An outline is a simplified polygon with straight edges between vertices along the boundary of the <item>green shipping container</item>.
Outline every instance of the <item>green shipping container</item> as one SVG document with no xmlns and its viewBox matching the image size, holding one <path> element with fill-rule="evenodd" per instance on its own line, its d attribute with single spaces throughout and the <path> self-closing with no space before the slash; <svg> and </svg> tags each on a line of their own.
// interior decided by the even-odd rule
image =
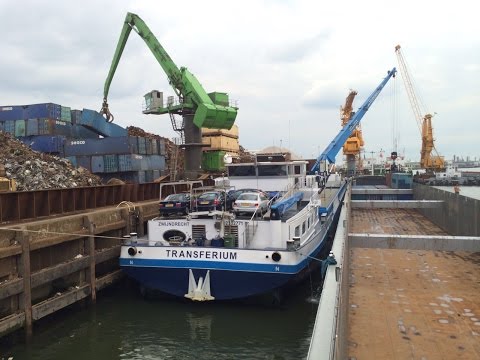
<svg viewBox="0 0 480 360">
<path fill-rule="evenodd" d="M 15 137 L 19 137 L 27 135 L 26 134 L 25 120 L 16 120 L 15 123 Z"/>
<path fill-rule="evenodd" d="M 225 151 L 209 151 L 207 152 L 203 152 L 202 157 L 202 169 L 206 171 L 224 171 L 225 169 L 224 161 L 224 157 L 226 153 Z"/>
</svg>

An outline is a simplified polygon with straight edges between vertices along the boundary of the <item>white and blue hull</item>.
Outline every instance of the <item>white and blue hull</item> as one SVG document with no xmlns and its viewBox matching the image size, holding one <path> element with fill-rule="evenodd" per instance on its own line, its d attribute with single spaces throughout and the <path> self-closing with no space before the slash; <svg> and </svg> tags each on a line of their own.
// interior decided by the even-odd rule
<svg viewBox="0 0 480 360">
<path fill-rule="evenodd" d="M 192 246 L 165 246 L 157 241 L 167 231 L 177 229 L 191 237 L 190 229 L 197 225 L 205 226 L 207 235 L 214 231 L 215 219 L 184 219 L 170 220 L 154 219 L 149 222 L 149 240 L 126 243 L 121 247 L 120 266 L 128 276 L 136 280 L 144 287 L 179 297 L 191 297 L 193 276 L 195 286 L 204 288 L 208 280 L 207 298 L 199 300 L 224 300 L 244 298 L 268 293 L 300 280 L 318 265 L 317 256 L 325 246 L 329 233 L 335 230 L 334 226 L 346 188 L 344 183 L 339 188 L 330 190 L 333 194 L 326 207 L 310 202 L 296 215 L 285 221 L 257 220 L 255 234 L 249 239 L 241 235 L 247 233 L 246 229 L 249 225 L 249 219 L 232 221 L 239 230 L 236 247 Z M 298 243 L 293 247 L 288 245 L 286 239 L 293 239 L 296 234 Z"/>
</svg>

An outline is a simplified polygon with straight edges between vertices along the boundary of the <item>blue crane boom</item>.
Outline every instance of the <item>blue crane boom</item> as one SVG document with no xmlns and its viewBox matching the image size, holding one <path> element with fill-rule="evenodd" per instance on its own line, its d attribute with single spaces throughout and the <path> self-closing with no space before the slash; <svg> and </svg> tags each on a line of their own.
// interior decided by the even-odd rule
<svg viewBox="0 0 480 360">
<path fill-rule="evenodd" d="M 395 77 L 396 69 L 395 66 L 392 70 L 388 71 L 388 74 L 364 103 L 340 131 L 337 135 L 321 154 L 309 172 L 314 173 L 319 170 L 321 162 L 327 161 L 330 163 L 334 163 L 337 154 L 351 134 L 354 129 L 358 126 L 361 120 L 379 94 L 391 77 Z"/>
</svg>

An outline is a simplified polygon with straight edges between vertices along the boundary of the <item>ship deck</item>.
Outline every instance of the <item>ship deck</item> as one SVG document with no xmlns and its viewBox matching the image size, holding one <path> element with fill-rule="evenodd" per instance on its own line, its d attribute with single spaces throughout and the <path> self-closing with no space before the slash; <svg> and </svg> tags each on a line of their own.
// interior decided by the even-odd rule
<svg viewBox="0 0 480 360">
<path fill-rule="evenodd" d="M 355 247 L 350 250 L 350 263 L 348 317 L 348 359 L 480 359 L 480 252 L 412 250 Z M 356 233 L 414 235 L 448 235 L 414 209 L 352 209 L 352 223 L 351 232 Z"/>
</svg>

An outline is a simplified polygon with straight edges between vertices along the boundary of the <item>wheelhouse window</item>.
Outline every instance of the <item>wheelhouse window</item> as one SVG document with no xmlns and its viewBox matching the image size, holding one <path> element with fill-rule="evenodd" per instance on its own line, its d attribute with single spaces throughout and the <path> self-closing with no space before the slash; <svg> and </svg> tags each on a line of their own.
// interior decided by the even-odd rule
<svg viewBox="0 0 480 360">
<path fill-rule="evenodd" d="M 258 167 L 258 176 L 283 176 L 287 175 L 286 165 L 263 165 Z"/>
<path fill-rule="evenodd" d="M 255 176 L 255 167 L 252 165 L 244 165 L 240 166 L 228 166 L 228 175 L 229 177 L 240 176 Z"/>
</svg>

